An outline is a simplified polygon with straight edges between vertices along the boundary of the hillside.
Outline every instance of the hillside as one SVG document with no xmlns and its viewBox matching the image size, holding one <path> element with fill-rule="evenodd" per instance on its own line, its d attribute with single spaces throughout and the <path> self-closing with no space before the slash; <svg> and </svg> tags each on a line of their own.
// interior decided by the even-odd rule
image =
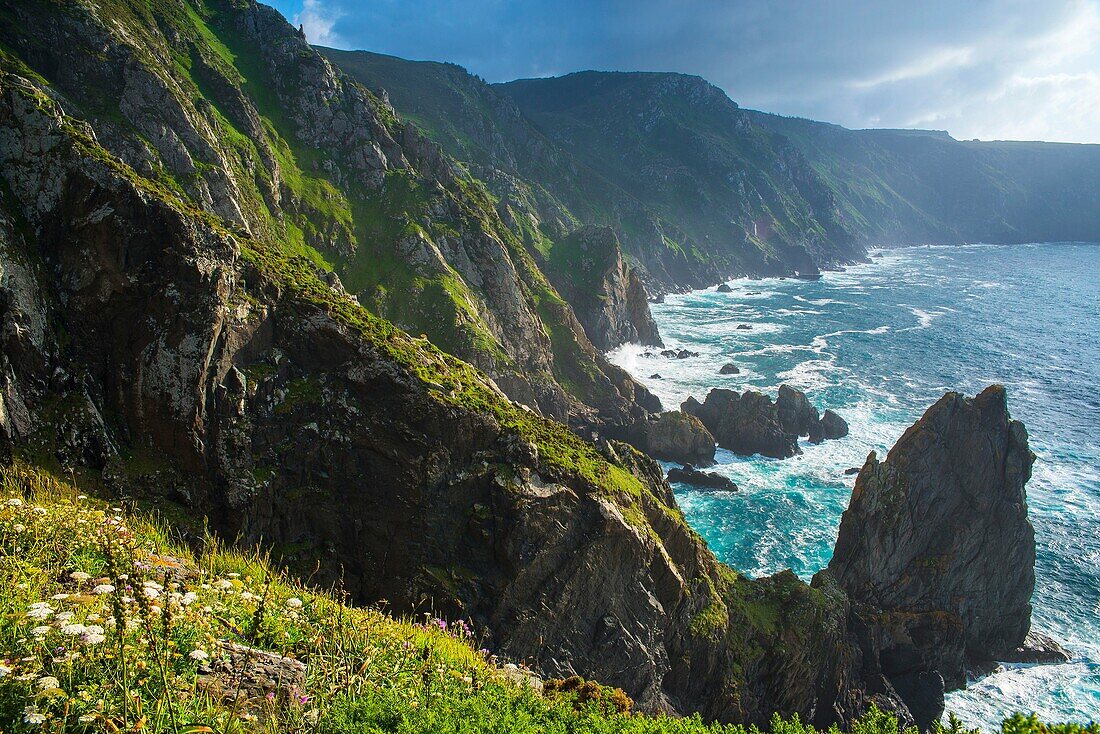
<svg viewBox="0 0 1100 734">
<path fill-rule="evenodd" d="M 840 202 L 845 224 L 864 242 L 891 245 L 974 242 L 1013 243 L 1043 241 L 1097 241 L 1100 235 L 1100 146 L 1050 143 L 956 141 L 945 133 L 886 130 L 849 130 L 835 125 L 756 112 L 748 113 L 757 124 L 788 137 L 803 153 Z"/>
<path fill-rule="evenodd" d="M 705 286 L 734 274 L 790 273 L 799 269 L 810 271 L 859 258 L 862 254 L 834 224 L 827 192 L 814 184 L 799 156 L 783 139 L 751 124 L 725 95 L 698 78 L 670 75 L 584 73 L 557 80 L 535 80 L 490 86 L 454 64 L 412 62 L 378 54 L 321 49 L 324 54 L 369 88 L 386 92 L 398 111 L 416 121 L 452 155 L 469 163 L 504 202 L 518 181 L 532 192 L 533 209 L 551 230 L 579 223 L 613 227 L 628 254 L 642 266 L 652 291 Z"/>
</svg>

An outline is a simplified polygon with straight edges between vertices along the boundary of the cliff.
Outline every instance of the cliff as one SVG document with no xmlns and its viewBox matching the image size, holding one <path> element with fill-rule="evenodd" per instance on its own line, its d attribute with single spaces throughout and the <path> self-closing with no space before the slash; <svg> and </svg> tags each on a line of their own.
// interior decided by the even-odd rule
<svg viewBox="0 0 1100 734">
<path fill-rule="evenodd" d="M 901 437 L 882 462 L 872 453 L 857 476 L 851 502 L 842 519 L 838 540 L 827 571 L 846 591 L 853 604 L 854 618 L 870 666 L 892 682 L 924 727 L 941 714 L 943 690 L 965 686 L 966 669 L 1013 655 L 1024 645 L 1031 623 L 1031 597 L 1034 587 L 1035 539 L 1027 513 L 1025 489 L 1034 459 L 1023 424 L 1009 418 L 1005 390 L 992 385 L 973 399 L 949 392 Z"/>
</svg>

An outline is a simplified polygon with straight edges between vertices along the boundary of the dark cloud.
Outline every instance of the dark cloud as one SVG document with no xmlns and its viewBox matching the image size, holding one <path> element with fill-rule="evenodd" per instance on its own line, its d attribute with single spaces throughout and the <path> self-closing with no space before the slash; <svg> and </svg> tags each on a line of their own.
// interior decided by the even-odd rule
<svg viewBox="0 0 1100 734">
<path fill-rule="evenodd" d="M 745 106 L 836 122 L 852 127 L 929 127 L 949 130 L 958 137 L 1041 139 L 1100 143 L 1100 0 L 996 0 L 900 2 L 877 0 L 557 0 L 280 0 L 276 4 L 290 19 L 304 23 L 312 41 L 344 48 L 361 48 L 410 58 L 454 61 L 491 81 L 562 74 L 581 69 L 676 71 L 703 75 Z"/>
</svg>

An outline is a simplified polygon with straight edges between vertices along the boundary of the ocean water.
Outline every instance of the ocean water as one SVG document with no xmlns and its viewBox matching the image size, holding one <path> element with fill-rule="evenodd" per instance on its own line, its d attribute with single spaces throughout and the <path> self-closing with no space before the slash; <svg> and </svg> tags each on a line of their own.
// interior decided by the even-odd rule
<svg viewBox="0 0 1100 734">
<path fill-rule="evenodd" d="M 948 695 L 948 708 L 970 725 L 993 731 L 1003 717 L 1019 710 L 1058 720 L 1100 720 L 1100 245 L 1066 243 L 1007 246 L 930 247 L 883 251 L 871 262 L 810 282 L 775 279 L 732 281 L 733 293 L 701 292 L 670 296 L 652 309 L 667 345 L 701 352 L 699 357 L 682 360 L 644 356 L 645 349 L 630 344 L 612 353 L 612 359 L 650 387 L 671 410 L 692 394 L 701 400 L 711 387 L 754 388 L 773 394 L 782 382 L 804 390 L 819 409 L 834 408 L 851 424 L 847 439 L 802 447 L 804 455 L 786 460 L 738 457 L 720 450 L 715 470 L 732 478 L 742 490 L 734 494 L 674 487 L 686 515 L 721 560 L 754 577 L 790 568 L 806 580 L 827 564 L 854 479 L 843 471 L 861 465 L 871 449 L 883 456 L 904 430 L 948 389 L 972 395 L 994 381 L 1007 386 L 1011 414 L 1026 424 L 1037 460 L 1027 490 L 1038 546 L 1033 627 L 1059 639 L 1075 656 L 1068 665 L 1013 666 Z M 739 375 L 719 376 L 718 367 L 731 360 L 743 370 Z"/>
</svg>

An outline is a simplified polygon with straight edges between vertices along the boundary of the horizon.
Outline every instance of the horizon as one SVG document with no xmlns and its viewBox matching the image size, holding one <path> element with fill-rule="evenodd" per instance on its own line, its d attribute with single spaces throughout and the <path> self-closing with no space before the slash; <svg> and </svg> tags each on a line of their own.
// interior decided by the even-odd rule
<svg viewBox="0 0 1100 734">
<path fill-rule="evenodd" d="M 691 0 L 685 13 L 660 0 L 648 0 L 628 8 L 614 0 L 588 4 L 572 0 L 565 9 L 540 0 L 506 4 L 485 0 L 459 6 L 451 0 L 421 0 L 414 4 L 383 1 L 364 8 L 361 0 L 269 0 L 292 24 L 303 26 L 310 43 L 342 50 L 362 50 L 410 60 L 456 64 L 490 83 L 557 77 L 584 71 L 678 73 L 703 77 L 745 109 L 836 124 L 846 128 L 944 131 L 959 141 L 1100 143 L 1100 43 L 1100 0 L 1063 0 L 1034 7 L 1008 0 L 988 0 L 960 9 L 945 1 L 917 9 L 904 5 L 855 2 L 832 8 L 750 0 L 729 6 L 705 0 Z"/>
</svg>

